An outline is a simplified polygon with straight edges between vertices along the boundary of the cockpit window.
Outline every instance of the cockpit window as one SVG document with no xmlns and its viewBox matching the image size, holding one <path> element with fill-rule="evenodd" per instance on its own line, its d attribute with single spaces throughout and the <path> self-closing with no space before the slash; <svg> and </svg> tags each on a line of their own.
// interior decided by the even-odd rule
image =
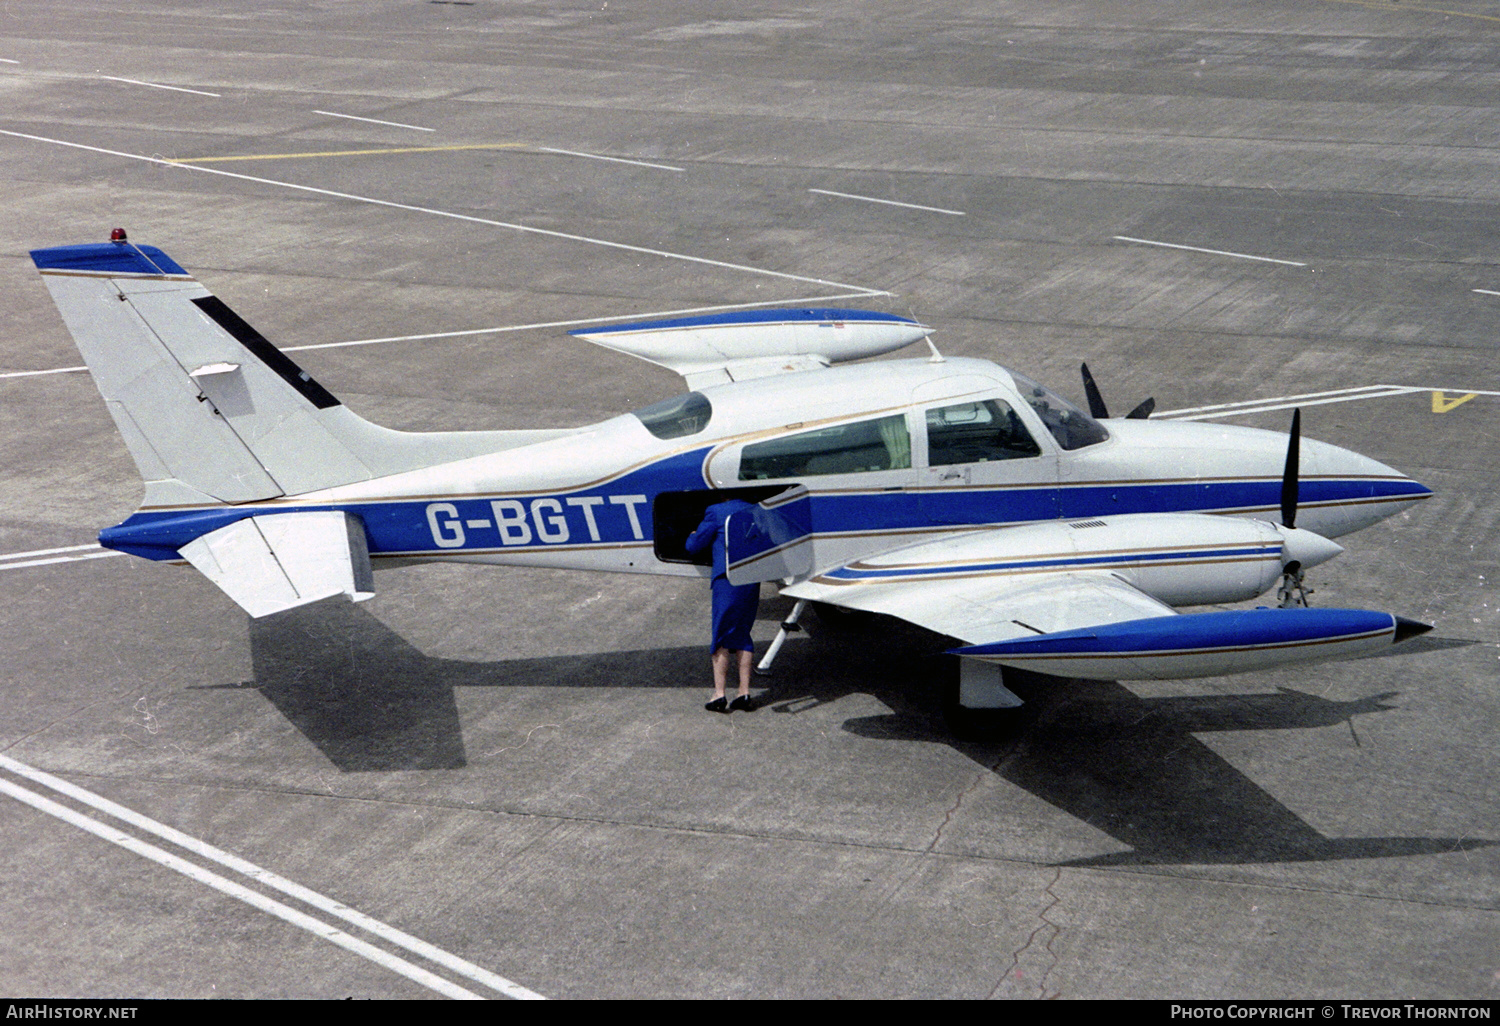
<svg viewBox="0 0 1500 1026">
<path fill-rule="evenodd" d="M 1062 449 L 1071 451 L 1106 441 L 1109 437 L 1107 430 L 1087 414 L 1049 389 L 1019 374 L 1013 374 L 1015 385 L 1022 396 L 1032 407 Z"/>
<path fill-rule="evenodd" d="M 987 400 L 928 409 L 926 418 L 930 467 L 1040 456 L 1040 448 L 1010 406 L 998 400 Z"/>
<path fill-rule="evenodd" d="M 841 425 L 746 445 L 740 457 L 739 480 L 759 480 L 911 468 L 911 445 L 904 414 L 877 419 Z"/>
<path fill-rule="evenodd" d="M 633 413 L 655 437 L 666 440 L 697 434 L 705 429 L 712 415 L 712 408 L 708 399 L 700 393 L 693 392 L 652 404 Z"/>
</svg>

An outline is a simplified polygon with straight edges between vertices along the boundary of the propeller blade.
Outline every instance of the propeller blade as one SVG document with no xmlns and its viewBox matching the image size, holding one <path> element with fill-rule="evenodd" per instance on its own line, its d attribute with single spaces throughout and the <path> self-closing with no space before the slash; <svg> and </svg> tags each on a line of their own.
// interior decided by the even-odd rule
<svg viewBox="0 0 1500 1026">
<path fill-rule="evenodd" d="M 1083 383 L 1088 402 L 1090 414 L 1096 419 L 1107 419 L 1109 415 L 1106 405 L 1086 363 L 1081 363 L 1081 370 Z"/>
<path fill-rule="evenodd" d="M 1154 398 L 1148 398 L 1127 414 L 1125 419 L 1148 419 L 1150 414 L 1154 411 L 1155 406 L 1155 402 Z"/>
<path fill-rule="evenodd" d="M 1299 494 L 1300 444 L 1300 407 L 1294 411 L 1289 435 L 1287 454 L 1282 483 L 1280 500 L 1282 524 L 1289 528 L 1294 528 Z"/>
</svg>

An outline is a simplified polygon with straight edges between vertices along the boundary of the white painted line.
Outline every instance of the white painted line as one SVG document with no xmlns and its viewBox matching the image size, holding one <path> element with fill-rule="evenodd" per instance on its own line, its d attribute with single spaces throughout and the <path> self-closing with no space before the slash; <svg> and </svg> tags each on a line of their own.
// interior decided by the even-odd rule
<svg viewBox="0 0 1500 1026">
<path fill-rule="evenodd" d="M 221 94 L 183 87 L 179 87 L 150 82 L 112 76 L 101 76 L 99 78 L 106 80 L 144 86 L 166 90 L 176 91 L 219 98 Z"/>
<path fill-rule="evenodd" d="M 540 152 L 559 154 L 634 165 L 679 172 L 684 172 L 684 168 L 642 161 L 547 147 L 537 147 Z"/>
<path fill-rule="evenodd" d="M 324 922 L 147 843 L 1 778 L 0 791 L 36 809 L 273 915 L 395 972 L 452 999 L 483 1000 L 480 996 L 401 958 L 347 934 Z"/>
<path fill-rule="evenodd" d="M 685 316 L 702 313 L 776 306 L 804 306 L 814 303 L 847 298 L 867 298 L 871 293 L 858 292 L 803 298 L 786 301 L 777 300 L 739 304 L 709 306 L 598 318 L 590 318 L 421 334 L 288 347 L 282 351 L 289 352 L 371 345 L 393 342 L 425 340 L 594 324 L 601 324 L 618 321 L 651 320 Z"/>
<path fill-rule="evenodd" d="M 0 379 L 47 375 L 83 371 L 88 369 L 83 366 L 76 366 L 43 370 L 0 373 Z"/>
<path fill-rule="evenodd" d="M 1440 388 L 1404 385 L 1372 385 L 1357 388 L 1279 397 L 1228 404 L 1164 411 L 1153 414 L 1153 419 L 1169 419 L 1195 421 L 1217 419 L 1225 417 L 1277 411 L 1302 406 L 1311 406 L 1431 392 L 1500 397 L 1500 391 L 1449 387 Z"/>
<path fill-rule="evenodd" d="M 89 543 L 64 547 L 0 554 L 0 561 L 4 561 L 72 552 L 77 552 L 85 550 L 93 550 L 98 551 L 102 548 L 96 543 Z"/>
<path fill-rule="evenodd" d="M 110 557 L 125 554 L 114 550 L 103 550 L 98 552 L 69 556 L 60 556 L 14 563 L 8 562 L 0 564 L 0 571 L 47 565 L 67 562 Z"/>
<path fill-rule="evenodd" d="M 312 113 L 328 116 L 414 130 L 436 132 L 433 128 L 419 126 L 339 113 L 320 110 L 316 110 Z"/>
<path fill-rule="evenodd" d="M 724 304 L 644 313 L 462 330 L 284 347 L 278 347 L 284 352 L 293 352 L 372 345 L 392 342 L 415 341 L 450 338 L 623 321 L 662 319 L 704 313 L 779 306 L 796 307 L 842 299 L 860 299 L 890 293 L 862 290 L 854 292 L 781 300 L 760 301 L 740 304 Z M 34 376 L 87 371 L 87 367 L 79 366 L 37 371 L 15 372 L 0 374 L 0 378 Z"/>
<path fill-rule="evenodd" d="M 1266 262 L 1299 267 L 1306 267 L 1306 263 L 1287 260 L 1178 244 L 1121 236 L 1116 235 L 1111 237 L 1119 241 L 1225 256 L 1256 261 Z"/>
<path fill-rule="evenodd" d="M 52 775 L 7 756 L 0 755 L 0 766 L 20 776 L 49 788 L 217 863 L 357 926 L 389 942 L 421 956 L 510 997 L 520 999 L 543 999 L 541 995 L 428 943 L 262 868 L 241 858 Z M 328 925 L 312 920 L 320 926 L 319 935 L 327 935 Z M 463 996 L 478 996 L 454 987 Z"/>
<path fill-rule="evenodd" d="M 0 58 L 0 63 L 16 64 L 20 64 L 21 62 L 17 60 L 8 59 Z"/>
<path fill-rule="evenodd" d="M 1388 385 L 1368 385 L 1357 387 L 1263 399 L 1250 400 L 1165 411 L 1153 416 L 1162 417 L 1168 414 L 1179 415 L 1220 410 L 1237 409 L 1259 405 L 1263 403 L 1293 400 L 1314 399 L 1330 396 L 1349 395 L 1371 391 L 1405 387 Z"/>
<path fill-rule="evenodd" d="M 1471 290 L 1473 292 L 1486 295 L 1496 296 L 1500 296 L 1500 291 L 1496 291 L 1476 288 Z"/>
<path fill-rule="evenodd" d="M 492 226 L 620 250 L 782 279 L 852 290 L 866 296 L 890 295 L 888 292 L 850 284 L 672 252 L 480 217 L 303 185 L 194 164 L 184 164 L 157 157 L 146 156 L 7 130 L 0 130 L 0 135 L 57 145 L 201 173 L 221 176 L 255 183 L 282 187 L 297 191 Z"/>
<path fill-rule="evenodd" d="M 955 216 L 967 216 L 965 212 L 954 210 L 895 201 L 891 200 L 814 188 L 809 188 L 808 192 L 843 198 L 945 214 Z"/>
<path fill-rule="evenodd" d="M 1159 419 L 1167 419 L 1189 421 L 1202 421 L 1220 419 L 1227 417 L 1273 412 L 1296 408 L 1339 403 L 1410 394 L 1421 390 L 1404 387 L 1394 387 L 1390 390 L 1382 392 L 1366 392 L 1358 394 L 1317 400 L 1298 400 L 1275 402 L 1226 411 L 1185 416 L 1164 416 Z"/>
</svg>

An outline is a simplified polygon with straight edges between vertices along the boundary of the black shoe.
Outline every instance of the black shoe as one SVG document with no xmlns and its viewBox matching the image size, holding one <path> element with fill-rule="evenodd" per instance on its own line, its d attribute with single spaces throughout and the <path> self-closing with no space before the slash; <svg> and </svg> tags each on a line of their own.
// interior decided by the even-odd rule
<svg viewBox="0 0 1500 1026">
<path fill-rule="evenodd" d="M 749 695 L 738 695 L 728 706 L 728 710 L 735 711 L 735 710 L 748 712 L 754 711 L 756 707 Z"/>
<path fill-rule="evenodd" d="M 722 713 L 727 713 L 731 710 L 728 701 L 725 697 L 718 697 L 706 703 L 704 707 L 707 711 Z"/>
</svg>

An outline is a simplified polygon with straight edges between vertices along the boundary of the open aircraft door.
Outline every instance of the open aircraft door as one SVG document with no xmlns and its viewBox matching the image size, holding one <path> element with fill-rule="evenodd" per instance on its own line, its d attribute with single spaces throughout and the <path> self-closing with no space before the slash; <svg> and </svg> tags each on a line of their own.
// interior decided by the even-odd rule
<svg viewBox="0 0 1500 1026">
<path fill-rule="evenodd" d="M 810 496 L 806 486 L 797 485 L 756 505 L 753 509 L 731 514 L 726 523 L 725 534 L 728 578 L 731 584 L 738 585 L 802 577 L 813 570 L 814 560 Z"/>
<path fill-rule="evenodd" d="M 927 382 L 913 390 L 913 401 L 917 404 L 914 442 L 926 458 L 918 480 L 918 499 L 925 518 L 938 523 L 979 524 L 1006 521 L 1038 521 L 1059 518 L 1058 459 L 1052 446 L 1038 441 L 1038 431 L 1021 402 L 999 380 L 976 375 L 957 375 Z"/>
</svg>

